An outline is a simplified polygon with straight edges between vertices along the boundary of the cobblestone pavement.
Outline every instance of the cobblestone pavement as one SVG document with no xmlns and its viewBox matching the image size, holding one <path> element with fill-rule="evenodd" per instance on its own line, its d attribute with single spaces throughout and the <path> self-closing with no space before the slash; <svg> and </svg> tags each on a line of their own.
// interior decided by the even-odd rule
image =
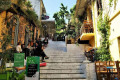
<svg viewBox="0 0 120 80">
<path fill-rule="evenodd" d="M 89 69 L 86 73 L 86 64 L 83 63 L 84 59 L 85 61 L 85 56 L 83 55 L 84 47 L 86 45 L 80 45 L 80 47 L 75 45 L 67 45 L 67 46 L 66 48 L 65 42 L 59 41 L 51 41 L 50 39 L 48 47 L 45 49 L 45 53 L 49 56 L 49 58 L 47 61 L 46 59 L 47 65 L 46 67 L 40 67 L 40 80 L 95 80 L 94 78 L 94 74 L 91 74 L 88 76 L 87 77 Z M 93 71 L 95 74 L 94 70 L 92 70 L 93 68 L 90 68 L 91 72 Z M 91 63 L 90 64 L 92 67 Z"/>
</svg>

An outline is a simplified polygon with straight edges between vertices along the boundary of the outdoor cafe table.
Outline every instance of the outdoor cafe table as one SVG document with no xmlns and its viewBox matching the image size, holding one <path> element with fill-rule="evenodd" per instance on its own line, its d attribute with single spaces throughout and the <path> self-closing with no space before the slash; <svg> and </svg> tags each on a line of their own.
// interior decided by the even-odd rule
<svg viewBox="0 0 120 80">
<path fill-rule="evenodd" d="M 106 67 L 107 69 L 107 80 L 113 80 L 111 79 L 112 77 L 113 76 L 114 76 L 114 78 L 117 73 L 117 68 L 114 66 L 109 66 L 111 67 Z"/>
</svg>

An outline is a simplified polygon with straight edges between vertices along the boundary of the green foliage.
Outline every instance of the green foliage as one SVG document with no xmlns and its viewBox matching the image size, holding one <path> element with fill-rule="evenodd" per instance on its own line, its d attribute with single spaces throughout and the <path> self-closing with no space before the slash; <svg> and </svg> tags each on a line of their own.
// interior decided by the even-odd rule
<svg viewBox="0 0 120 80">
<path fill-rule="evenodd" d="M 74 31 L 75 32 L 71 34 L 72 38 L 74 38 L 78 36 L 79 36 L 81 23 L 80 21 L 76 22 L 76 19 L 79 19 L 75 17 L 75 13 L 76 5 L 74 5 L 70 10 L 71 14 L 70 12 L 71 16 L 71 20 L 70 24 L 75 27 Z M 69 28 L 68 31 L 69 33 Z"/>
<path fill-rule="evenodd" d="M 11 1 L 9 0 L 0 0 L 0 12 L 5 10 L 9 9 L 11 5 Z"/>
<path fill-rule="evenodd" d="M 32 5 L 30 1 L 26 1 L 28 2 L 25 2 L 25 5 L 27 6 L 27 10 L 28 9 L 32 7 Z"/>
<path fill-rule="evenodd" d="M 38 19 L 38 17 L 36 13 L 35 12 L 35 11 L 27 9 L 26 11 L 28 15 L 30 20 L 34 20 L 37 21 Z"/>
<path fill-rule="evenodd" d="M 11 76 L 10 75 L 10 80 L 25 80 L 25 71 L 20 72 L 22 73 L 17 73 L 14 68 Z"/>
<path fill-rule="evenodd" d="M 101 14 L 100 13 L 97 25 L 98 30 L 101 35 L 100 46 L 96 52 L 96 58 L 95 56 L 96 60 L 105 61 L 110 61 L 111 59 L 111 57 L 109 49 L 110 41 L 109 43 L 110 29 L 109 19 L 108 15 L 105 15 L 103 20 L 102 15 L 102 11 Z"/>
<path fill-rule="evenodd" d="M 61 33 L 64 32 L 60 30 L 64 30 L 65 26 L 65 16 L 69 14 L 69 12 L 67 10 L 67 5 L 66 7 L 61 3 L 60 11 L 59 11 L 55 13 L 54 12 L 53 18 L 55 18 L 56 26 L 56 31 L 57 33 Z"/>
<path fill-rule="evenodd" d="M 24 0 L 18 0 L 18 6 L 22 7 L 25 2 Z"/>
<path fill-rule="evenodd" d="M 1 56 L 2 60 L 2 64 L 1 62 L 2 65 L 0 69 L 0 71 L 2 71 L 3 72 L 5 68 L 5 64 L 7 61 L 7 59 L 9 55 L 8 53 L 10 53 L 6 51 L 8 50 L 6 50 L 8 46 L 11 42 L 11 36 L 7 34 L 5 34 L 3 35 L 2 44 L 2 52 Z"/>
<path fill-rule="evenodd" d="M 2 49 L 3 51 L 6 50 L 7 46 L 11 43 L 11 36 L 12 35 L 7 34 L 3 35 L 2 45 Z"/>
<path fill-rule="evenodd" d="M 109 0 L 109 5 L 110 7 L 114 4 L 112 4 L 113 0 Z"/>
</svg>

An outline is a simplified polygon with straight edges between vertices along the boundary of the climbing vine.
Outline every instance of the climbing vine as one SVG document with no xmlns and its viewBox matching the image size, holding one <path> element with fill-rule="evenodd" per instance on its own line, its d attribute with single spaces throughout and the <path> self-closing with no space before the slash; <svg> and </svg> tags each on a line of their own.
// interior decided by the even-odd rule
<svg viewBox="0 0 120 80">
<path fill-rule="evenodd" d="M 114 3 L 114 8 L 115 10 L 116 6 L 118 0 L 109 0 L 109 6 L 112 7 L 113 3 Z M 113 1 L 114 1 L 114 2 L 113 2 Z"/>
<path fill-rule="evenodd" d="M 101 35 L 100 46 L 96 52 L 96 60 L 105 61 L 110 61 L 111 59 L 111 57 L 109 49 L 110 41 L 109 43 L 110 30 L 110 26 L 109 19 L 108 15 L 105 15 L 103 19 L 102 14 L 102 12 L 100 12 L 99 18 L 97 23 L 97 27 L 99 32 Z"/>
</svg>

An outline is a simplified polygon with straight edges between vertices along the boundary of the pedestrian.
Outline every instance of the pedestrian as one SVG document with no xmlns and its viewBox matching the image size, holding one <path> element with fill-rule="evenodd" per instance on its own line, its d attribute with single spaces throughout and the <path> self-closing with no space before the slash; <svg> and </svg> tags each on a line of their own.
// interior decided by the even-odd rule
<svg viewBox="0 0 120 80">
<path fill-rule="evenodd" d="M 47 47 L 48 43 L 48 40 L 45 36 L 45 39 L 43 41 L 44 46 Z"/>
<path fill-rule="evenodd" d="M 21 43 L 22 42 L 18 42 L 17 47 L 16 45 L 16 49 L 17 53 L 21 53 L 22 52 Z"/>
</svg>

